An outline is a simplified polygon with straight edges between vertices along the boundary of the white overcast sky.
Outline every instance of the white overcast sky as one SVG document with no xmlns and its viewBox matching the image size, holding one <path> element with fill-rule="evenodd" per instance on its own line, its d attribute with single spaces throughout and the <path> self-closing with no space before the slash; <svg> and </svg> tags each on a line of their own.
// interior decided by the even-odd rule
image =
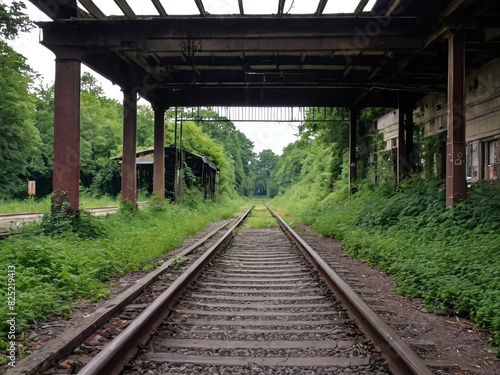
<svg viewBox="0 0 500 375">
<path fill-rule="evenodd" d="M 295 140 L 296 124 L 280 123 L 235 123 L 236 127 L 255 143 L 255 152 L 259 152 L 265 149 L 270 149 L 277 154 L 281 154 L 284 147 Z M 29 65 L 36 71 L 41 74 L 43 82 L 49 86 L 53 83 L 55 75 L 54 54 L 38 43 L 41 37 L 40 29 L 36 28 L 28 33 L 22 33 L 16 40 L 9 43 L 15 50 L 25 56 Z M 199 14 L 194 0 L 160 0 L 169 15 L 180 15 Z M 246 14 L 276 14 L 279 0 L 244 0 L 244 9 Z M 239 14 L 238 0 L 203 0 L 206 11 L 212 14 Z M 293 14 L 310 14 L 315 12 L 319 0 L 286 0 L 284 11 Z M 339 13 L 352 12 L 360 0 L 329 0 L 323 13 Z M 119 86 L 113 84 L 82 64 L 82 72 L 89 72 L 98 78 L 107 96 L 121 101 L 122 95 Z M 151 0 L 128 0 L 129 4 L 137 15 L 157 15 L 157 11 Z M 95 0 L 96 4 L 105 15 L 124 15 L 113 0 Z M 51 21 L 48 17 L 30 2 L 25 0 L 29 17 L 34 21 Z M 375 0 L 370 0 L 365 10 L 370 10 Z M 0 0 L 0 1 L 10 6 L 11 0 Z M 146 100 L 141 100 L 138 104 L 147 104 Z"/>
</svg>

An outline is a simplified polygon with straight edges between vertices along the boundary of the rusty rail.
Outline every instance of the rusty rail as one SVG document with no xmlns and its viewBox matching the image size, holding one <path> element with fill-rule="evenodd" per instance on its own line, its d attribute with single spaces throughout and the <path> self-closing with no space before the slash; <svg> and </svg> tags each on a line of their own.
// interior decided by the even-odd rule
<svg viewBox="0 0 500 375">
<path fill-rule="evenodd" d="M 130 303 L 149 286 L 157 280 L 170 269 L 172 263 L 175 258 L 170 258 L 158 268 L 137 281 L 134 285 L 112 299 L 85 318 L 75 323 L 75 325 L 65 331 L 56 338 L 49 341 L 44 344 L 30 355 L 21 360 L 14 369 L 8 370 L 7 375 L 29 375 L 42 372 L 45 366 L 50 366 L 51 363 L 70 354 L 73 350 L 83 343 L 88 336 L 97 328 L 102 326 L 108 319 L 122 310 L 126 305 Z M 228 223 L 224 223 L 216 228 L 205 236 L 192 245 L 180 252 L 177 256 L 185 256 L 206 243 L 211 238 L 228 225 Z"/>
<path fill-rule="evenodd" d="M 170 309 L 188 286 L 196 279 L 203 269 L 217 254 L 221 250 L 225 247 L 234 230 L 239 226 L 248 215 L 253 208 L 253 206 L 242 215 L 241 215 L 235 224 L 208 250 L 194 263 L 166 290 L 146 309 L 123 331 L 107 346 L 86 365 L 78 374 L 81 375 L 95 375 L 99 374 L 106 375 L 119 374 L 128 360 L 134 356 L 138 350 L 140 346 L 146 343 L 155 329 L 170 312 Z"/>
<path fill-rule="evenodd" d="M 301 251 L 317 270 L 323 279 L 331 289 L 342 302 L 348 311 L 351 317 L 355 319 L 359 326 L 381 351 L 383 356 L 388 362 L 391 369 L 395 374 L 406 375 L 432 375 L 432 372 L 426 366 L 423 360 L 410 348 L 405 344 L 395 331 L 379 318 L 376 314 L 328 264 L 273 210 L 269 205 L 265 204 L 268 209 L 277 220 L 281 229 Z"/>
</svg>

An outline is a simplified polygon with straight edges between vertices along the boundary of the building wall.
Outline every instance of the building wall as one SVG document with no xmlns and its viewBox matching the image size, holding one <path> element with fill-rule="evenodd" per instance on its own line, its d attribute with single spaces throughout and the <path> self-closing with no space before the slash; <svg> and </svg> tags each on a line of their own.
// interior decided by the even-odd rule
<svg viewBox="0 0 500 375">
<path fill-rule="evenodd" d="M 480 179 L 497 179 L 500 174 L 500 59 L 496 59 L 480 69 L 468 73 L 465 85 L 466 123 L 467 176 L 469 181 L 474 182 Z M 423 132 L 426 137 L 441 134 L 440 142 L 445 142 L 445 136 L 447 128 L 447 109 L 446 94 L 429 94 L 417 103 L 413 118 L 417 129 L 423 127 Z M 377 130 L 384 134 L 385 148 L 387 150 L 397 147 L 398 141 L 398 109 L 385 115 L 377 121 Z M 444 153 L 436 153 L 432 155 L 424 155 L 426 161 L 433 173 L 443 175 L 440 166 L 445 165 L 437 159 L 447 157 Z"/>
</svg>

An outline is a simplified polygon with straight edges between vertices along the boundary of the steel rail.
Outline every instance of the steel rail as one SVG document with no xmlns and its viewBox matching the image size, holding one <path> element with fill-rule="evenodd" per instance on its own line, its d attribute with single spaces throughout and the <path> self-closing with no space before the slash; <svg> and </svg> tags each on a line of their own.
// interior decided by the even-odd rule
<svg viewBox="0 0 500 375">
<path fill-rule="evenodd" d="M 50 366 L 51 363 L 70 354 L 70 352 L 79 346 L 98 328 L 107 322 L 109 318 L 121 311 L 149 286 L 157 280 L 169 270 L 175 258 L 170 258 L 159 267 L 136 282 L 135 284 L 106 303 L 101 307 L 60 334 L 58 337 L 47 342 L 31 354 L 20 361 L 15 368 L 7 372 L 7 375 L 29 375 L 42 372 L 45 366 Z M 210 239 L 234 220 L 228 222 L 220 225 L 202 238 L 175 255 L 180 257 L 185 256 L 206 243 Z"/>
<path fill-rule="evenodd" d="M 197 260 L 149 306 L 123 331 L 100 352 L 84 367 L 77 373 L 80 375 L 108 375 L 119 374 L 129 359 L 135 355 L 140 347 L 148 341 L 153 332 L 170 313 L 170 309 L 185 290 L 199 275 L 206 265 L 210 263 L 217 253 L 227 245 L 227 242 L 232 236 L 233 231 L 239 226 L 252 210 L 253 206 L 239 217 L 237 221 L 220 239 Z"/>
<path fill-rule="evenodd" d="M 310 245 L 297 234 L 269 205 L 265 204 L 268 209 L 278 222 L 280 227 L 284 232 L 314 266 L 320 274 L 322 278 L 344 305 L 348 311 L 351 317 L 355 319 L 359 326 L 381 351 L 383 356 L 387 361 L 391 369 L 395 374 L 406 375 L 432 375 L 432 373 L 421 358 L 405 343 L 402 340 L 395 331 L 379 318 L 376 314 L 328 264 L 312 249 Z"/>
</svg>

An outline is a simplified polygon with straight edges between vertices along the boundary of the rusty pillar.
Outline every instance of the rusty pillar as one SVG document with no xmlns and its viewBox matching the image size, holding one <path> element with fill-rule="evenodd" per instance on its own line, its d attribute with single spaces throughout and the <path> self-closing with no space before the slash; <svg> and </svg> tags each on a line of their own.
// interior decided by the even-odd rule
<svg viewBox="0 0 500 375">
<path fill-rule="evenodd" d="M 153 193 L 156 199 L 163 201 L 165 197 L 165 121 L 164 117 L 165 113 L 165 108 L 154 108 L 155 117 L 154 118 L 154 166 L 153 189 Z"/>
<path fill-rule="evenodd" d="M 79 210 L 79 188 L 80 166 L 80 75 L 81 65 L 80 61 L 74 60 L 64 60 L 56 59 L 56 67 L 54 101 L 54 134 L 53 179 L 53 190 L 66 192 L 72 209 Z"/>
<path fill-rule="evenodd" d="M 465 81 L 465 41 L 463 32 L 459 31 L 449 35 L 448 46 L 448 108 L 447 131 L 446 164 L 446 203 L 447 207 L 451 207 L 457 202 L 466 199 L 467 190 L 466 185 L 465 140 L 465 107 L 464 103 Z"/>
<path fill-rule="evenodd" d="M 135 203 L 137 202 L 136 150 L 137 138 L 137 94 L 128 90 L 124 90 L 123 113 L 123 148 L 122 171 L 122 186 L 121 201 L 129 200 Z"/>
<path fill-rule="evenodd" d="M 356 143 L 357 121 L 358 115 L 358 111 L 354 109 L 350 109 L 350 117 L 349 140 L 349 190 L 351 194 L 354 188 L 350 185 L 357 179 L 357 166 Z"/>
</svg>

